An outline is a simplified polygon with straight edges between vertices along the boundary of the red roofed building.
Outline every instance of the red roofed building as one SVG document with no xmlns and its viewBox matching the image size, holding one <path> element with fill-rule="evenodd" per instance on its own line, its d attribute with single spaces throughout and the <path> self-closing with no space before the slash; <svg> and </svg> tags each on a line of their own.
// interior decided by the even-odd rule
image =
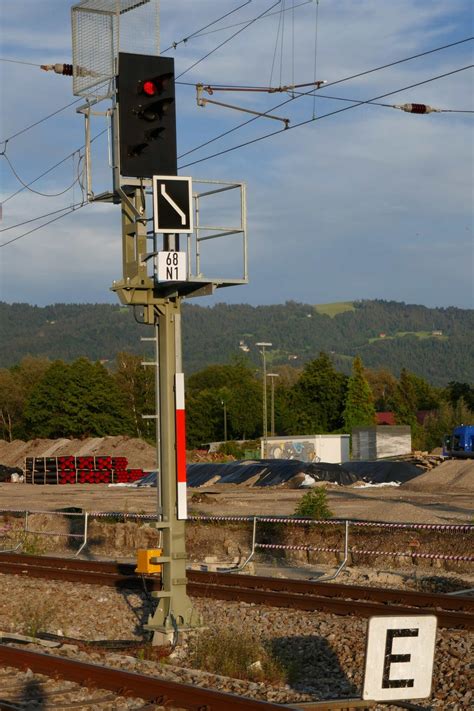
<svg viewBox="0 0 474 711">
<path fill-rule="evenodd" d="M 396 425 L 395 416 L 394 412 L 388 411 L 384 412 L 376 412 L 376 425 Z M 433 410 L 421 410 L 416 413 L 416 417 L 419 424 L 423 425 L 426 417 L 437 411 Z"/>
<path fill-rule="evenodd" d="M 376 425 L 394 425 L 396 424 L 395 420 L 395 416 L 393 412 L 388 411 L 386 412 L 376 412 Z"/>
</svg>

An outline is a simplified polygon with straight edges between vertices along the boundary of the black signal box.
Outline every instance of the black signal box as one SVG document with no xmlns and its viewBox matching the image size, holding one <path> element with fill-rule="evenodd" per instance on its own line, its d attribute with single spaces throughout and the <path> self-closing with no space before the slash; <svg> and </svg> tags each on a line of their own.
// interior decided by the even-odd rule
<svg viewBox="0 0 474 711">
<path fill-rule="evenodd" d="M 155 174 L 174 176 L 177 172 L 176 120 L 175 95 L 174 60 L 168 57 L 123 53 L 119 53 L 119 73 L 117 79 L 119 123 L 120 175 L 129 177 L 150 178 Z"/>
</svg>

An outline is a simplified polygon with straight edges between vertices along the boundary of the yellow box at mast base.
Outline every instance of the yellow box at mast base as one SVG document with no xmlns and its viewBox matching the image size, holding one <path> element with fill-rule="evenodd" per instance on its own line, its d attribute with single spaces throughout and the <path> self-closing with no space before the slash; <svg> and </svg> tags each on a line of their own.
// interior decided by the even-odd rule
<svg viewBox="0 0 474 711">
<path fill-rule="evenodd" d="M 141 574 L 152 574 L 161 573 L 162 565 L 151 563 L 151 559 L 161 557 L 162 553 L 162 549 L 137 549 L 137 565 L 134 572 Z"/>
</svg>

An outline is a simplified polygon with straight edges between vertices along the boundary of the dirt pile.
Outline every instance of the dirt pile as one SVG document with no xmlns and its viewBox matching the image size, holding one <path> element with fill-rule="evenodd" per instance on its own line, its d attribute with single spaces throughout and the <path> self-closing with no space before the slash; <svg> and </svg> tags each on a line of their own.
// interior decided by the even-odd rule
<svg viewBox="0 0 474 711">
<path fill-rule="evenodd" d="M 28 441 L 16 440 L 12 442 L 0 441 L 0 463 L 7 466 L 25 468 L 25 457 L 54 457 L 68 455 L 80 456 L 107 455 L 115 457 L 122 456 L 128 458 L 128 467 L 135 468 L 152 469 L 156 467 L 156 458 L 155 447 L 140 439 L 123 436 L 81 439 L 36 439 Z"/>
<path fill-rule="evenodd" d="M 426 472 L 418 477 L 403 484 L 403 489 L 405 489 L 427 493 L 445 493 L 448 497 L 450 493 L 465 492 L 474 493 L 474 460 L 447 460 L 434 469 Z"/>
</svg>

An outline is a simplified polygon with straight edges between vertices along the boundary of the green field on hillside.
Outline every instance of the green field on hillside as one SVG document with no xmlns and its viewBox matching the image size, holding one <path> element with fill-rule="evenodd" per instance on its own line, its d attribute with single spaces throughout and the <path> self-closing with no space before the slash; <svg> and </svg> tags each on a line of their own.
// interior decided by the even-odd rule
<svg viewBox="0 0 474 711">
<path fill-rule="evenodd" d="M 315 309 L 318 313 L 327 315 L 333 318 L 337 315 L 345 312 L 354 311 L 355 309 L 353 302 L 333 302 L 335 303 L 321 304 L 315 305 Z"/>
<path fill-rule="evenodd" d="M 434 333 L 430 331 L 400 331 L 392 335 L 387 335 L 382 338 L 381 336 L 370 338 L 368 343 L 373 343 L 382 340 L 392 340 L 398 338 L 402 338 L 410 335 L 415 337 L 421 340 L 430 339 L 430 338 L 442 341 L 448 340 L 448 336 L 444 335 L 439 335 Z"/>
</svg>

